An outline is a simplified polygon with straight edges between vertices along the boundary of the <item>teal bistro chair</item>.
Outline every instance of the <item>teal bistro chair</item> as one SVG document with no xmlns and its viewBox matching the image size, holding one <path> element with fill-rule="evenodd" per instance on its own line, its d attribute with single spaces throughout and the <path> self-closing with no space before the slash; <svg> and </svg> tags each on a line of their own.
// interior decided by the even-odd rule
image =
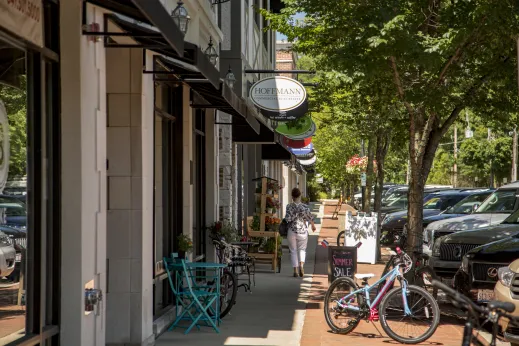
<svg viewBox="0 0 519 346">
<path fill-rule="evenodd" d="M 182 259 L 183 275 L 188 287 L 185 287 L 190 304 L 188 308 L 192 309 L 193 313 L 188 314 L 192 321 L 191 325 L 186 329 L 185 334 L 188 334 L 194 326 L 199 326 L 198 322 L 202 321 L 219 333 L 219 329 L 215 323 L 219 318 L 218 313 L 216 313 L 211 309 L 212 304 L 216 304 L 216 312 L 219 311 L 220 281 L 218 277 L 214 278 L 216 282 L 216 290 L 202 290 L 197 287 L 195 280 L 198 279 L 203 279 L 207 281 L 207 279 L 212 277 L 204 275 L 203 277 L 197 276 L 195 267 L 190 268 L 190 263 Z M 219 275 L 220 270 L 215 270 L 215 276 Z M 213 311 L 213 316 L 209 315 L 209 311 Z"/>
<path fill-rule="evenodd" d="M 178 262 L 175 258 L 170 258 L 164 257 L 163 260 L 167 274 L 170 288 L 174 294 L 176 309 L 176 318 L 173 324 L 168 329 L 168 331 L 172 331 L 178 324 L 181 320 L 188 320 L 192 321 L 195 318 L 192 313 L 192 301 L 189 299 L 190 295 L 182 286 L 182 275 L 178 272 L 182 270 L 182 264 Z M 197 323 L 197 327 L 200 331 L 200 327 Z M 179 316 L 179 311 L 181 308 L 181 313 Z"/>
</svg>

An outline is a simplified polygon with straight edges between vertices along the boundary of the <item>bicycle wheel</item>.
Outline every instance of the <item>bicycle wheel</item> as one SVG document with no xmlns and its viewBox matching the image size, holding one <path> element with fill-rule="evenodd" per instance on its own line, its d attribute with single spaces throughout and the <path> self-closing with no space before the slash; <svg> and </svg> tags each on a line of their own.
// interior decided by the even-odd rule
<svg viewBox="0 0 519 346">
<path fill-rule="evenodd" d="M 428 292 L 433 292 L 431 293 L 435 300 L 437 299 L 438 290 L 436 287 L 432 286 L 432 281 L 435 280 L 439 280 L 434 271 L 430 266 L 424 266 L 422 267 L 417 269 L 415 275 L 416 275 L 421 287 L 425 288 Z"/>
<path fill-rule="evenodd" d="M 337 246 L 345 246 L 345 238 L 344 236 L 345 232 L 344 230 L 340 232 L 339 231 L 336 242 Z"/>
<path fill-rule="evenodd" d="M 358 287 L 352 279 L 345 277 L 337 279 L 331 284 L 326 293 L 324 301 L 324 312 L 327 323 L 334 333 L 345 334 L 349 333 L 354 330 L 360 321 L 361 317 L 361 311 L 353 311 L 344 309 L 338 305 L 338 301 L 352 292 L 358 290 Z M 346 303 L 359 309 L 364 309 L 364 300 L 362 294 L 359 293 L 352 296 Z"/>
<path fill-rule="evenodd" d="M 237 279 L 236 276 L 226 269 L 222 274 L 220 281 L 220 318 L 224 317 L 229 313 L 236 302 L 236 298 L 238 287 Z M 208 313 L 213 316 L 213 309 L 208 309 Z M 214 291 L 214 288 L 210 289 Z"/>
<path fill-rule="evenodd" d="M 409 344 L 414 344 L 422 342 L 430 338 L 438 327 L 440 316 L 439 306 L 430 293 L 418 286 L 411 285 L 407 287 L 406 297 L 411 315 L 409 316 L 404 313 L 402 291 L 402 287 L 396 287 L 389 292 L 383 299 L 380 306 L 379 314 L 382 327 L 389 336 L 400 343 Z M 416 335 L 411 333 L 416 332 Z M 410 322 L 409 325 L 406 321 Z"/>
</svg>

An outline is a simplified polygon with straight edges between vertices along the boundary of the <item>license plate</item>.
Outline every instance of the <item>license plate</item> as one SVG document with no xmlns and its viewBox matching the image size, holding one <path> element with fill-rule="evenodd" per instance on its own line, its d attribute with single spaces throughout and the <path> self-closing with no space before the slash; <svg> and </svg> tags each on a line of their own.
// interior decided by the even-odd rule
<svg viewBox="0 0 519 346">
<path fill-rule="evenodd" d="M 478 289 L 477 292 L 477 301 L 480 302 L 489 301 L 494 300 L 494 291 L 492 290 Z"/>
</svg>

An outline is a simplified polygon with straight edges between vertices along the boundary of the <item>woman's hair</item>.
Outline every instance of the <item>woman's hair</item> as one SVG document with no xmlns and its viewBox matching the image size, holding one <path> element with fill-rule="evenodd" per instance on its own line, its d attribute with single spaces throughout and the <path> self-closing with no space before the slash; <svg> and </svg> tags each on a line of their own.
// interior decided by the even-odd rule
<svg viewBox="0 0 519 346">
<path fill-rule="evenodd" d="M 297 188 L 293 188 L 291 194 L 293 199 L 296 199 L 300 197 L 301 195 L 301 191 L 296 187 Z"/>
</svg>

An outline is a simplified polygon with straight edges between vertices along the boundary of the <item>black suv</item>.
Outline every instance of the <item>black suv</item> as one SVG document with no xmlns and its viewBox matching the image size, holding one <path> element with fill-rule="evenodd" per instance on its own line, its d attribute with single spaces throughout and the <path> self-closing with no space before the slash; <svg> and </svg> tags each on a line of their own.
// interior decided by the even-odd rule
<svg viewBox="0 0 519 346">
<path fill-rule="evenodd" d="M 514 236 L 506 238 L 480 246 L 468 252 L 463 258 L 461 266 L 455 277 L 454 283 L 456 288 L 461 292 L 476 301 L 482 301 L 493 300 L 494 287 L 498 279 L 498 269 L 501 267 L 507 267 L 519 257 L 519 226 L 517 232 Z"/>
<path fill-rule="evenodd" d="M 465 255 L 474 249 L 479 247 L 505 238 L 509 238 L 519 233 L 519 210 L 517 210 L 509 216 L 500 224 L 474 230 L 463 231 L 440 237 L 434 244 L 429 263 L 434 269 L 437 275 L 444 278 L 453 278 L 457 272 Z"/>
</svg>

